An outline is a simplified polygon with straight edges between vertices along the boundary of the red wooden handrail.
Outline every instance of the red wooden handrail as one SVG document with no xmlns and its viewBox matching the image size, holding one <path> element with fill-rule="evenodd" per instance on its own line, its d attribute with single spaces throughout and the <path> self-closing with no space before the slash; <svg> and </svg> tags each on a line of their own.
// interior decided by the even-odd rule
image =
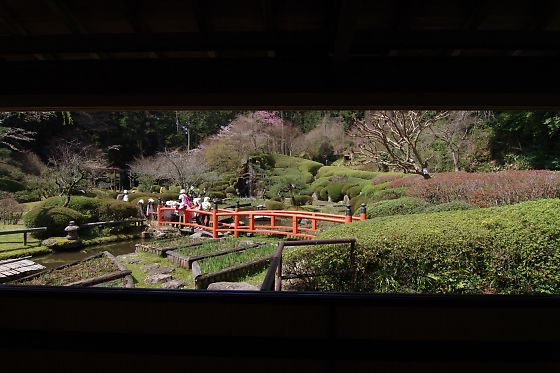
<svg viewBox="0 0 560 373">
<path fill-rule="evenodd" d="M 219 232 L 233 232 L 235 238 L 241 233 L 280 234 L 304 238 L 315 238 L 314 233 L 322 232 L 317 227 L 317 221 L 344 224 L 349 223 L 353 221 L 366 219 L 365 208 L 363 205 L 360 217 L 354 217 L 347 214 L 343 215 L 320 213 L 316 212 L 289 210 L 264 210 L 240 211 L 237 207 L 235 210 L 227 209 L 214 209 L 210 211 L 188 209 L 178 210 L 182 217 L 179 222 L 176 221 L 164 220 L 163 215 L 165 211 L 177 211 L 175 208 L 159 207 L 157 212 L 158 220 L 158 225 L 178 225 L 198 228 L 211 232 L 214 238 L 218 237 Z M 184 221 L 185 214 L 192 216 L 192 212 L 201 215 L 209 215 L 210 226 L 201 225 L 190 221 Z M 270 224 L 255 224 L 255 217 L 261 217 L 270 219 Z M 281 225 L 277 224 L 277 218 L 291 219 L 291 225 Z M 302 219 L 311 221 L 311 228 L 300 226 Z M 233 223 L 226 223 L 220 222 L 220 218 L 232 218 Z M 247 218 L 248 224 L 243 226 L 240 223 L 243 217 Z"/>
</svg>

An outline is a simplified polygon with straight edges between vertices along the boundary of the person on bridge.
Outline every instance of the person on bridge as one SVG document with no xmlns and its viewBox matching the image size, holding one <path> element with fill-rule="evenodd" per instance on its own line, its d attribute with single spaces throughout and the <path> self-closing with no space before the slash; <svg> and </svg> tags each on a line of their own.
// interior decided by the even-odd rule
<svg viewBox="0 0 560 373">
<path fill-rule="evenodd" d="M 208 211 L 208 213 L 211 209 L 210 197 L 206 196 L 208 197 L 205 197 L 201 206 L 203 211 Z M 208 226 L 209 226 L 210 219 L 210 215 L 208 214 L 203 214 L 202 217 L 202 221 L 203 225 Z"/>
<path fill-rule="evenodd" d="M 181 189 L 180 192 L 178 199 L 179 199 L 179 204 L 178 209 L 180 212 L 181 217 L 182 215 L 182 222 L 185 223 L 191 222 L 192 214 L 190 211 L 186 211 L 191 208 L 191 206 L 189 198 L 187 194 L 186 193 L 185 189 Z"/>
</svg>

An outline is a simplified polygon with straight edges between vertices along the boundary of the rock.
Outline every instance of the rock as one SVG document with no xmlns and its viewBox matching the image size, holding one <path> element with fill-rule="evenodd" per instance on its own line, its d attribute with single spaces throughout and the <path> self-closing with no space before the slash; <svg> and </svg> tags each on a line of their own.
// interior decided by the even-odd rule
<svg viewBox="0 0 560 373">
<path fill-rule="evenodd" d="M 127 258 L 127 263 L 130 264 L 136 263 L 141 261 L 141 259 L 139 258 L 129 258 L 128 260 Z"/>
<path fill-rule="evenodd" d="M 150 229 L 145 232 L 147 232 L 151 233 L 153 237 L 157 239 L 161 239 L 177 237 L 181 236 L 181 233 L 179 229 L 174 227 L 161 227 L 157 228 L 150 228 Z"/>
<path fill-rule="evenodd" d="M 217 283 L 212 283 L 208 286 L 207 290 L 233 290 L 238 291 L 236 290 L 249 291 L 257 291 L 260 289 L 259 288 L 253 285 L 243 282 L 215 282 Z"/>
<path fill-rule="evenodd" d="M 177 279 L 169 281 L 168 281 L 161 284 L 160 288 L 165 289 L 176 289 L 181 288 L 184 286 L 184 282 L 180 280 L 175 280 Z"/>
<path fill-rule="evenodd" d="M 160 267 L 160 265 L 156 263 L 148 265 L 147 265 L 140 268 L 144 271 L 152 271 Z"/>
<path fill-rule="evenodd" d="M 198 230 L 198 231 L 189 237 L 194 238 L 199 238 L 212 237 L 212 234 L 213 233 L 202 230 Z M 221 231 L 220 233 L 220 237 L 222 235 Z"/>
<path fill-rule="evenodd" d="M 149 271 L 149 275 L 161 274 L 165 274 L 170 273 L 174 271 L 174 268 L 166 267 L 158 267 L 160 268 L 155 268 Z"/>
<path fill-rule="evenodd" d="M 168 274 L 161 274 L 157 273 L 159 274 L 149 275 L 147 276 L 144 281 L 147 284 L 160 283 L 167 282 L 167 281 L 172 279 L 172 276 Z"/>
<path fill-rule="evenodd" d="M 81 240 L 69 240 L 63 237 L 52 237 L 54 238 L 49 238 L 42 241 L 41 245 L 48 247 L 55 251 L 67 251 L 81 248 L 82 244 Z"/>
</svg>

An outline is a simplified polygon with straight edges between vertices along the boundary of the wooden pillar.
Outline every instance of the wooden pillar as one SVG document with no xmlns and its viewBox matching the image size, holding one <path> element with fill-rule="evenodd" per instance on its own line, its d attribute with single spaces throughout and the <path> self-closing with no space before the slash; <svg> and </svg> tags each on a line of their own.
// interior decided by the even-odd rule
<svg viewBox="0 0 560 373">
<path fill-rule="evenodd" d="M 234 237 L 237 238 L 239 237 L 239 233 L 238 228 L 239 230 L 239 216 L 238 214 L 240 210 L 239 206 L 239 202 L 238 201 L 235 209 L 234 222 Z"/>
<path fill-rule="evenodd" d="M 345 216 L 345 223 L 351 223 L 352 221 L 352 215 L 351 206 L 347 205 L 346 207 Z"/>
<path fill-rule="evenodd" d="M 251 213 L 249 215 L 249 229 L 251 232 L 254 231 L 255 227 L 254 220 L 254 215 L 255 214 Z"/>
<path fill-rule="evenodd" d="M 24 232 L 24 246 L 28 245 L 27 244 L 27 232 Z"/>
<path fill-rule="evenodd" d="M 271 215 L 270 221 L 271 223 L 271 228 L 275 228 L 276 222 L 276 217 L 275 215 Z"/>
<path fill-rule="evenodd" d="M 218 214 L 217 216 L 218 210 L 218 204 L 216 200 L 214 200 L 214 208 L 212 212 L 212 230 L 213 238 L 218 238 L 218 230 L 217 232 L 218 226 Z"/>
<path fill-rule="evenodd" d="M 297 215 L 293 215 L 292 218 L 292 233 L 294 234 L 298 234 L 298 228 Z"/>
<path fill-rule="evenodd" d="M 161 223 L 161 210 L 159 205 L 157 208 L 157 225 L 159 226 Z"/>
<path fill-rule="evenodd" d="M 316 230 L 317 228 L 316 214 L 314 213 L 312 213 L 311 228 L 312 230 Z"/>
</svg>

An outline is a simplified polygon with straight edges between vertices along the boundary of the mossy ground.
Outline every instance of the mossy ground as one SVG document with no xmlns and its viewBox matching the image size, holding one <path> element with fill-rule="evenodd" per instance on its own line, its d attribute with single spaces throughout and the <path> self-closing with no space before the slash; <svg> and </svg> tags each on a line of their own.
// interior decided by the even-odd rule
<svg viewBox="0 0 560 373">
<path fill-rule="evenodd" d="M 194 289 L 195 287 L 194 281 L 192 277 L 192 271 L 187 269 L 174 266 L 167 258 L 164 258 L 154 254 L 142 252 L 138 252 L 137 254 L 140 261 L 133 263 L 129 263 L 125 260 L 120 260 L 123 265 L 132 272 L 136 288 L 160 288 L 161 283 L 145 283 L 147 272 L 142 267 L 152 264 L 158 264 L 162 267 L 173 267 L 174 271 L 171 273 L 174 279 L 180 280 L 184 282 L 184 289 Z"/>
</svg>

